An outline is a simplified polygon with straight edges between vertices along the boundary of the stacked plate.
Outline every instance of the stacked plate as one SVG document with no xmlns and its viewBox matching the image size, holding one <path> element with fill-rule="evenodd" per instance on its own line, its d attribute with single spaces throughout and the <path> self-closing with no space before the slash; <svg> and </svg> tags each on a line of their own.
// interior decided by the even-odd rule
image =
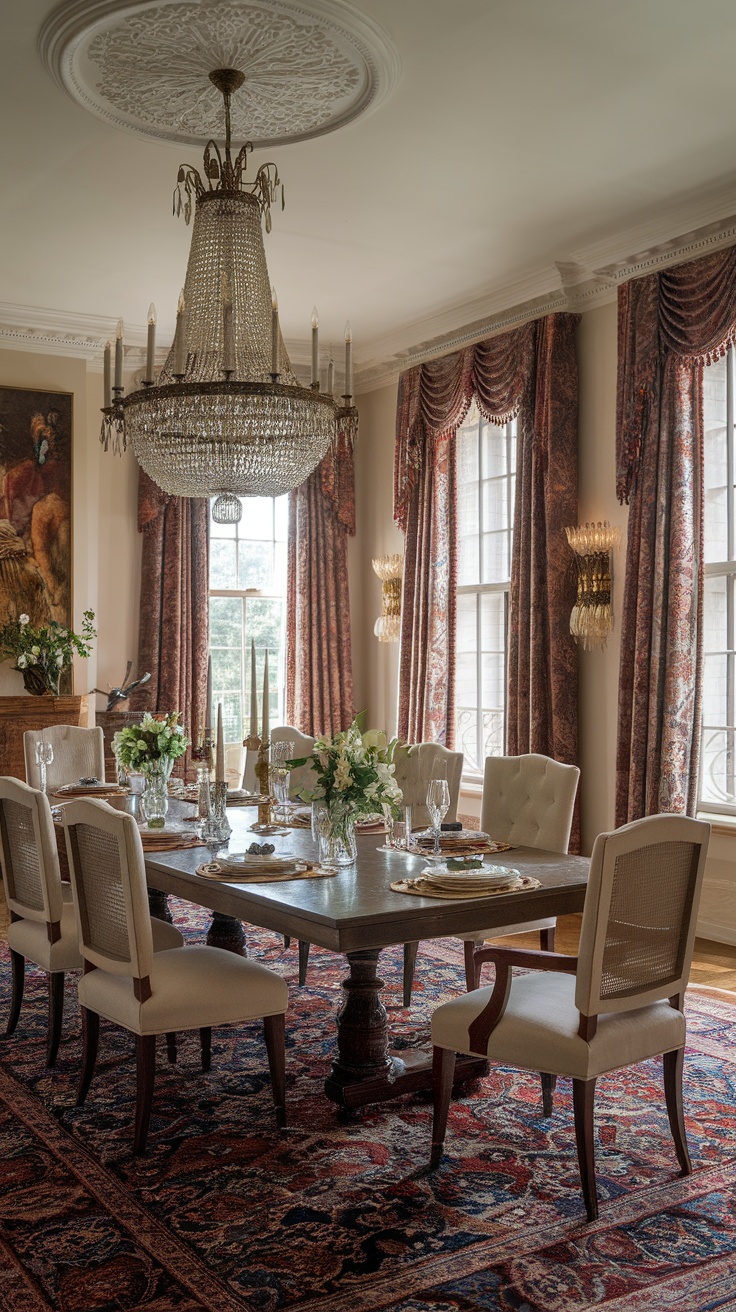
<svg viewBox="0 0 736 1312">
<path fill-rule="evenodd" d="M 490 842 L 489 835 L 481 831 L 462 830 L 441 833 L 439 845 L 442 854 L 452 856 L 459 856 L 488 851 Z M 413 840 L 420 854 L 425 854 L 432 851 L 434 847 L 434 838 L 431 831 L 425 831 L 413 835 Z"/>
<path fill-rule="evenodd" d="M 103 798 L 108 795 L 116 795 L 125 791 L 116 783 L 107 783 L 99 781 L 94 783 L 84 784 L 79 782 L 64 784 L 54 790 L 55 795 L 67 797 L 92 797 Z"/>
<path fill-rule="evenodd" d="M 309 868 L 309 862 L 292 856 L 284 857 L 278 857 L 273 855 L 237 854 L 233 853 L 225 857 L 219 858 L 217 863 L 222 871 L 230 873 L 242 872 L 243 878 L 247 878 L 249 873 L 269 873 L 273 875 L 285 875 L 289 873 L 300 873 Z"/>
<path fill-rule="evenodd" d="M 466 893 L 472 891 L 479 894 L 516 887 L 521 877 L 518 869 L 493 865 L 485 865 L 480 869 L 465 871 L 448 870 L 446 865 L 436 866 L 423 871 L 422 878 L 428 883 L 449 892 Z"/>
</svg>

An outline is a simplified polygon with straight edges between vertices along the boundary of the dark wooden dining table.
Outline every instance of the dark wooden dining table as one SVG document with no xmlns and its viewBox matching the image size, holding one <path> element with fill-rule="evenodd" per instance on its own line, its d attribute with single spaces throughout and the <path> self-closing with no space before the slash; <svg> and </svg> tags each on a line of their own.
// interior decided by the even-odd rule
<svg viewBox="0 0 736 1312">
<path fill-rule="evenodd" d="M 516 848 L 495 859 L 538 878 L 541 887 L 529 891 L 468 900 L 426 898 L 392 891 L 389 883 L 419 873 L 426 862 L 420 857 L 378 850 L 383 838 L 374 834 L 358 834 L 358 862 L 332 876 L 270 883 L 214 882 L 196 874 L 196 868 L 214 855 L 207 847 L 145 854 L 148 888 L 196 903 L 215 912 L 207 942 L 236 948 L 240 922 L 254 924 L 346 955 L 349 969 L 343 984 L 344 1002 L 337 1019 L 336 1053 L 324 1087 L 328 1097 L 347 1109 L 431 1087 L 431 1054 L 425 1050 L 391 1054 L 386 1010 L 380 996 L 383 985 L 378 973 L 380 952 L 390 946 L 529 920 L 582 911 L 589 863 L 587 858 L 560 855 L 530 848 Z M 248 828 L 256 817 L 255 809 L 239 808 L 227 812 L 233 831 L 228 852 L 244 852 L 256 836 Z M 294 829 L 273 841 L 278 855 L 291 854 L 315 859 L 315 849 L 310 831 Z M 475 1058 L 458 1059 L 457 1083 L 479 1076 L 487 1067 Z"/>
</svg>

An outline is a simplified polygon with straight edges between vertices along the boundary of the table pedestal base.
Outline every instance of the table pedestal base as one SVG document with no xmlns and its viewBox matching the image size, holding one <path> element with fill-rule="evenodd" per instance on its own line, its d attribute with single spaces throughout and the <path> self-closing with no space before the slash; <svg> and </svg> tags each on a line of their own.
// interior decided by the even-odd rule
<svg viewBox="0 0 736 1312">
<path fill-rule="evenodd" d="M 343 982 L 346 998 L 337 1020 L 337 1055 L 325 1084 L 326 1095 L 340 1106 L 350 1108 L 392 1099 L 408 1093 L 432 1089 L 432 1052 L 411 1049 L 399 1055 L 391 1054 L 388 1047 L 387 1013 L 380 997 L 383 981 L 376 976 L 380 949 L 347 953 L 351 975 Z M 488 1062 L 482 1059 L 458 1055 L 454 1082 L 460 1084 L 488 1073 Z"/>
<path fill-rule="evenodd" d="M 235 918 L 219 912 L 213 912 L 213 918 L 208 930 L 206 941 L 207 945 L 224 949 L 245 957 L 248 955 L 246 937 L 242 922 Z"/>
</svg>

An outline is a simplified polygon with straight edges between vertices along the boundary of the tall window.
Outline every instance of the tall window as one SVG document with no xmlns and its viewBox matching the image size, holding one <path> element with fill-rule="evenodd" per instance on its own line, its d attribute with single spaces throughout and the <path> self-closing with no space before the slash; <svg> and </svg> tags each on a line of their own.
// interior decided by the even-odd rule
<svg viewBox="0 0 736 1312">
<path fill-rule="evenodd" d="M 705 450 L 704 461 L 704 549 L 705 555 L 703 721 L 700 788 L 700 806 L 706 810 L 736 814 L 736 609 L 735 602 L 736 570 L 736 541 L 734 439 L 734 351 L 730 350 L 726 357 L 703 370 Z"/>
<path fill-rule="evenodd" d="M 269 653 L 269 716 L 271 725 L 284 721 L 285 658 L 286 545 L 288 517 L 288 496 L 276 498 L 242 498 L 243 517 L 237 525 L 219 525 L 210 519 L 210 645 L 213 675 L 213 702 L 223 704 L 224 735 L 227 742 L 242 742 L 250 727 L 251 641 L 255 639 L 258 707 L 260 716 L 265 650 Z"/>
<path fill-rule="evenodd" d="M 516 460 L 516 420 L 502 427 L 485 421 L 474 404 L 457 434 L 458 525 L 459 543 L 457 614 L 456 745 L 463 751 L 465 775 L 482 774 L 485 756 L 504 754 L 506 738 L 508 619 Z"/>
</svg>

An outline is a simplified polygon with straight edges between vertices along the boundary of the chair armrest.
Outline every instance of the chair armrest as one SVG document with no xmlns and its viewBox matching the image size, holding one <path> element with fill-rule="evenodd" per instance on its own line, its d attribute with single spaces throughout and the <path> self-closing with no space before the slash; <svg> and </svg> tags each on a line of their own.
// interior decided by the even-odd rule
<svg viewBox="0 0 736 1312">
<path fill-rule="evenodd" d="M 485 1056 L 489 1038 L 505 1012 L 512 983 L 512 969 L 514 965 L 533 969 L 575 974 L 577 967 L 577 958 L 558 953 L 510 948 L 480 949 L 475 955 L 482 960 L 493 960 L 496 966 L 496 976 L 493 991 L 487 1004 L 470 1025 L 468 1031 L 469 1046 L 473 1052 Z"/>
<path fill-rule="evenodd" d="M 474 961 L 486 962 L 490 961 L 498 965 L 518 966 L 524 968 L 576 974 L 578 958 L 567 954 L 520 948 L 489 946 L 485 948 L 476 949 L 474 953 Z"/>
</svg>

